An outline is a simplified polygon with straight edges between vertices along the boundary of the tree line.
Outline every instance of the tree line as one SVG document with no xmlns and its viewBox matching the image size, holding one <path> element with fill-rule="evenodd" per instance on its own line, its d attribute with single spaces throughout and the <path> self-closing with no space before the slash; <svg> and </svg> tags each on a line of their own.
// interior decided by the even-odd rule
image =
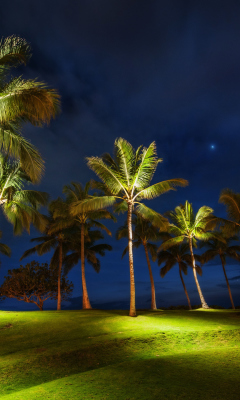
<svg viewBox="0 0 240 400">
<path fill-rule="evenodd" d="M 59 198 L 49 203 L 48 193 L 25 189 L 27 184 L 33 184 L 39 180 L 43 171 L 43 162 L 39 153 L 22 135 L 21 129 L 25 121 L 37 125 L 49 122 L 59 111 L 59 96 L 56 91 L 47 87 L 44 83 L 20 78 L 7 79 L 10 68 L 26 63 L 30 56 L 29 46 L 25 40 L 14 36 L 0 41 L 0 82 L 1 86 L 0 105 L 1 142 L 2 148 L 0 160 L 0 203 L 5 216 L 13 224 L 14 234 L 21 234 L 24 229 L 29 230 L 32 223 L 43 235 L 31 240 L 38 243 L 25 252 L 21 259 L 35 253 L 41 255 L 54 250 L 50 263 L 49 270 L 57 272 L 56 285 L 52 284 L 50 298 L 57 298 L 57 309 L 60 310 L 62 297 L 71 292 L 72 285 L 62 279 L 80 260 L 81 266 L 82 294 L 83 309 L 91 309 L 85 274 L 85 259 L 98 271 L 100 267 L 99 256 L 112 249 L 109 244 L 96 242 L 103 239 L 103 231 L 110 235 L 109 229 L 100 221 L 104 219 L 116 220 L 115 214 L 127 212 L 126 224 L 117 230 L 117 240 L 126 237 L 129 241 L 122 255 L 128 253 L 130 277 L 130 316 L 136 316 L 134 264 L 133 259 L 133 249 L 143 245 L 145 252 L 150 276 L 152 297 L 151 308 L 157 309 L 154 283 L 149 256 L 160 265 L 164 263 L 160 273 L 162 277 L 176 264 L 178 264 L 180 277 L 191 309 L 191 304 L 183 278 L 189 265 L 192 269 L 197 289 L 203 309 L 208 307 L 197 278 L 197 273 L 201 273 L 201 265 L 216 256 L 220 256 L 233 308 L 234 304 L 225 268 L 226 255 L 239 260 L 240 247 L 231 243 L 237 239 L 240 223 L 240 196 L 228 189 L 222 192 L 220 199 L 227 207 L 229 220 L 218 218 L 210 207 L 203 206 L 195 214 L 192 206 L 188 201 L 163 215 L 145 205 L 144 201 L 153 199 L 177 187 L 185 187 L 188 183 L 185 179 L 177 178 L 150 184 L 158 165 L 162 160 L 158 158 L 155 141 L 147 147 L 140 146 L 136 151 L 127 140 L 120 138 L 115 139 L 113 156 L 107 153 L 100 157 L 87 157 L 87 165 L 98 176 L 99 180 L 92 180 L 83 186 L 77 181 L 63 187 L 64 198 Z M 193 253 L 199 240 L 201 246 L 205 245 L 209 248 L 201 257 Z M 41 269 L 38 263 L 25 268 L 39 274 Z M 39 207 L 48 205 L 48 215 L 40 214 Z M 10 255 L 10 250 L 5 244 L 0 249 L 5 255 Z M 15 274 L 11 271 L 5 281 L 11 287 L 10 276 Z M 5 297 L 4 284 L 0 287 L 0 294 Z M 25 269 L 21 265 L 19 273 Z"/>
</svg>

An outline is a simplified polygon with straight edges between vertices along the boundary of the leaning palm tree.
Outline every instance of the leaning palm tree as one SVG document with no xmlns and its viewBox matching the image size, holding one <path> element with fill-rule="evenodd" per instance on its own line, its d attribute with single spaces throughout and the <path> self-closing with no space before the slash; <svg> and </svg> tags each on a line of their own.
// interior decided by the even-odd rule
<svg viewBox="0 0 240 400">
<path fill-rule="evenodd" d="M 31 184 L 31 180 L 27 174 L 23 171 L 19 162 L 10 162 L 7 158 L 0 154 L 0 206 L 6 218 L 12 223 L 15 235 L 23 234 L 22 233 L 25 228 L 30 234 L 30 225 L 33 224 L 35 228 L 43 232 L 47 223 L 47 219 L 39 211 L 39 207 L 47 204 L 49 195 L 47 193 L 34 190 L 25 190 L 26 185 Z"/>
<path fill-rule="evenodd" d="M 32 79 L 25 80 L 20 76 L 10 76 L 11 69 L 27 63 L 31 56 L 31 51 L 30 46 L 27 41 L 17 36 L 13 35 L 4 39 L 3 37 L 0 42 L 0 144 L 1 148 L 5 153 L 14 157 L 20 159 L 22 169 L 28 174 L 33 182 L 39 181 L 43 170 L 43 161 L 37 149 L 21 135 L 21 127 L 24 122 L 29 122 L 40 127 L 43 123 L 49 123 L 52 117 L 55 117 L 59 110 L 59 96 L 56 90 L 48 88 L 45 83 Z"/>
<path fill-rule="evenodd" d="M 147 220 L 142 218 L 140 215 L 137 214 L 133 216 L 132 222 L 133 226 L 133 238 L 132 247 L 137 248 L 142 245 L 143 245 L 145 252 L 149 273 L 151 285 L 151 310 L 157 310 L 156 302 L 156 298 L 154 281 L 151 266 L 149 255 L 149 252 L 153 261 L 155 261 L 157 256 L 157 245 L 150 242 L 159 240 L 161 238 L 161 234 L 156 226 L 154 226 Z M 118 240 L 122 238 L 128 238 L 128 227 L 127 222 L 117 230 L 116 236 Z M 123 252 L 122 258 L 128 250 L 128 245 Z"/>
<path fill-rule="evenodd" d="M 179 273 L 180 277 L 188 303 L 189 309 L 192 310 L 190 299 L 183 279 L 182 272 L 187 276 L 187 269 L 189 265 L 192 266 L 191 257 L 189 253 L 189 246 L 187 243 L 183 243 L 183 244 L 170 247 L 168 250 L 163 250 L 158 253 L 158 263 L 159 267 L 162 263 L 166 263 L 160 270 L 160 274 L 162 278 L 177 264 L 179 268 Z M 202 270 L 200 266 L 196 265 L 196 270 L 199 275 L 202 275 Z"/>
<path fill-rule="evenodd" d="M 184 206 L 182 205 L 175 208 L 175 211 L 168 212 L 168 216 L 171 222 L 169 226 L 168 230 L 170 234 L 174 235 L 174 237 L 167 240 L 160 245 L 159 251 L 163 250 L 167 250 L 173 246 L 178 245 L 184 242 L 188 243 L 190 249 L 191 259 L 194 277 L 197 288 L 201 302 L 203 308 L 209 308 L 204 298 L 197 278 L 196 267 L 195 259 L 193 251 L 193 246 L 197 248 L 197 239 L 202 240 L 208 240 L 216 236 L 212 232 L 208 232 L 210 223 L 212 222 L 212 215 L 213 211 L 210 207 L 204 206 L 199 209 L 196 215 L 194 214 L 192 206 L 187 200 Z"/>
<path fill-rule="evenodd" d="M 202 262 L 205 263 L 219 256 L 221 260 L 223 270 L 226 282 L 228 289 L 230 299 L 233 310 L 235 308 L 230 287 L 227 276 L 225 267 L 226 263 L 226 257 L 232 258 L 240 262 L 240 245 L 230 245 L 232 241 L 237 241 L 239 240 L 238 236 L 229 236 L 223 233 L 220 233 L 223 238 L 225 242 L 221 241 L 216 238 L 210 240 L 202 244 L 208 248 L 202 256 Z"/>
<path fill-rule="evenodd" d="M 134 207 L 142 217 L 148 219 L 152 224 L 162 228 L 166 226 L 167 222 L 162 216 L 142 203 L 143 199 L 153 199 L 170 190 L 174 190 L 176 186 L 186 186 L 188 181 L 181 179 L 173 179 L 157 183 L 149 186 L 158 165 L 162 160 L 157 157 L 155 142 L 152 142 L 148 148 L 141 146 L 135 151 L 130 143 L 122 138 L 116 138 L 114 145 L 114 158 L 110 154 L 106 154 L 101 157 L 91 157 L 87 158 L 88 165 L 99 177 L 103 183 L 96 184 L 97 187 L 105 192 L 105 196 L 97 197 L 76 202 L 72 209 L 72 213 L 85 212 L 89 210 L 95 210 L 108 207 L 117 202 L 115 209 L 116 212 L 127 211 L 129 260 L 130 274 L 130 316 L 136 316 L 135 295 L 135 286 L 132 245 L 132 214 Z"/>
<path fill-rule="evenodd" d="M 61 283 L 62 271 L 63 259 L 69 250 L 70 245 L 75 233 L 71 228 L 62 229 L 60 223 L 61 217 L 55 218 L 53 216 L 53 210 L 57 202 L 61 203 L 62 201 L 60 198 L 49 204 L 49 211 L 48 224 L 43 235 L 39 237 L 31 239 L 31 242 L 38 242 L 38 244 L 31 248 L 25 251 L 20 260 L 31 255 L 36 253 L 40 256 L 54 250 L 50 263 L 50 265 L 59 270 L 58 271 L 58 289 L 57 310 L 61 310 Z M 50 233 L 51 228 L 54 224 L 54 233 Z M 59 230 L 56 229 L 57 224 L 59 224 Z"/>
<path fill-rule="evenodd" d="M 95 242 L 104 238 L 103 234 L 98 230 L 93 230 L 87 229 L 87 234 L 85 238 L 84 245 L 84 256 L 87 262 L 93 267 L 96 272 L 100 272 L 100 261 L 96 254 L 104 256 L 106 251 L 111 251 L 113 247 L 108 244 L 103 243 L 95 244 Z M 81 244 L 79 247 L 79 243 L 81 243 L 81 228 L 78 227 L 75 231 L 69 249 L 70 254 L 67 254 L 64 258 L 63 262 L 64 266 L 64 274 L 68 274 L 69 271 L 82 260 Z"/>
<path fill-rule="evenodd" d="M 72 184 L 64 186 L 63 191 L 66 197 L 65 200 L 65 207 L 60 207 L 56 206 L 54 212 L 54 217 L 61 217 L 56 227 L 53 223 L 49 232 L 52 233 L 61 226 L 63 228 L 74 226 L 80 226 L 81 230 L 81 238 L 79 242 L 79 246 L 81 250 L 81 266 L 82 288 L 83 295 L 82 298 L 82 309 L 92 309 L 88 294 L 85 272 L 85 244 L 84 246 L 85 239 L 88 235 L 88 231 L 92 226 L 105 230 L 108 235 L 111 235 L 110 230 L 98 220 L 103 219 L 111 219 L 115 221 L 115 218 L 109 211 L 101 209 L 95 210 L 88 209 L 87 211 L 81 212 L 75 208 L 75 204 L 83 201 L 95 199 L 95 195 L 90 195 L 89 191 L 91 187 L 91 180 L 83 187 L 80 183 L 72 182 Z"/>
</svg>

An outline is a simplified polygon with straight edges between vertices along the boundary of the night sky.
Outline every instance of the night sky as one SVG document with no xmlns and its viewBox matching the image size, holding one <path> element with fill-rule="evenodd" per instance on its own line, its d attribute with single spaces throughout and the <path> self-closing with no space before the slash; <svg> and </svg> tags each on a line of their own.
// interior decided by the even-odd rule
<svg viewBox="0 0 240 400">
<path fill-rule="evenodd" d="M 38 78 L 59 91 L 62 99 L 62 113 L 47 127 L 41 129 L 26 124 L 23 133 L 40 151 L 45 161 L 46 171 L 38 190 L 48 191 L 53 199 L 62 195 L 62 187 L 72 181 L 84 183 L 97 176 L 87 168 L 85 156 L 99 156 L 106 152 L 112 153 L 115 137 L 122 137 L 128 140 L 135 148 L 142 144 L 148 146 L 152 141 L 156 141 L 158 154 L 163 160 L 155 173 L 154 182 L 174 178 L 183 178 L 189 180 L 189 186 L 167 194 L 145 204 L 161 213 L 174 208 L 187 200 L 192 203 L 195 210 L 204 205 L 211 206 L 217 215 L 225 217 L 225 207 L 217 202 L 222 188 L 229 188 L 240 193 L 239 172 L 240 120 L 240 3 L 236 0 L 155 0 L 42 0 L 38 2 L 30 0 L 13 0 L 0 4 L 0 16 L 1 36 L 19 35 L 31 43 L 33 55 L 27 67 L 20 69 L 25 78 Z M 113 251 L 101 259 L 101 270 L 99 274 L 86 264 L 86 275 L 90 300 L 95 308 L 129 308 L 129 269 L 127 256 L 121 261 L 121 255 L 127 241 L 115 241 L 115 230 L 125 221 L 125 216 L 118 218 L 118 223 L 109 222 L 108 227 L 113 231 L 113 238 L 105 237 L 105 241 L 113 245 Z M 199 280 L 207 303 L 231 307 L 221 265 L 216 260 L 203 267 L 203 275 Z M 152 263 L 158 307 L 187 303 L 176 266 L 162 279 L 159 274 L 159 267 Z M 1 215 L 2 242 L 9 245 L 13 252 L 11 259 L 1 256 L 0 284 L 9 268 L 17 268 L 20 264 L 19 259 L 24 251 L 32 246 L 28 233 L 18 237 L 13 237 L 12 228 Z M 137 249 L 134 254 L 137 308 L 150 308 L 150 284 L 147 266 L 143 250 Z M 240 306 L 240 265 L 228 259 L 227 270 L 235 304 Z M 66 302 L 64 306 L 81 308 L 80 264 L 68 275 L 75 285 L 72 302 Z M 200 304 L 192 272 L 190 269 L 185 280 L 192 304 Z M 36 309 L 24 303 L 11 300 L 0 303 L 0 309 Z M 42 262 L 50 261 L 50 253 L 40 258 L 33 256 L 22 261 L 23 265 L 35 258 Z M 33 228 L 30 237 L 41 236 Z M 47 305 L 55 309 L 56 301 Z"/>
</svg>

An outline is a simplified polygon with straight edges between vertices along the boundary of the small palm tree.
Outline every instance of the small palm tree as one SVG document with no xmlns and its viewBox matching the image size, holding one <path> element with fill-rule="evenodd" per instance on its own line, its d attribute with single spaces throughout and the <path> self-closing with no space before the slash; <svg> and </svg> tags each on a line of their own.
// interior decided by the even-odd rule
<svg viewBox="0 0 240 400">
<path fill-rule="evenodd" d="M 25 190 L 24 187 L 32 182 L 28 175 L 23 171 L 19 162 L 9 162 L 6 157 L 0 154 L 0 206 L 5 216 L 13 225 L 14 233 L 17 235 L 22 233 L 25 228 L 29 233 L 31 222 L 39 231 L 44 231 L 48 220 L 39 211 L 39 207 L 47 204 L 49 195 L 47 193 L 33 190 Z"/>
<path fill-rule="evenodd" d="M 95 210 L 88 209 L 87 211 L 81 211 L 75 206 L 80 202 L 94 199 L 95 195 L 90 195 L 89 191 L 91 187 L 91 180 L 84 187 L 79 183 L 74 182 L 70 185 L 64 186 L 63 191 L 66 197 L 65 205 L 65 209 L 56 207 L 54 213 L 54 217 L 62 216 L 62 217 L 56 227 L 57 229 L 61 226 L 63 228 L 79 225 L 81 228 L 81 239 L 79 242 L 79 246 L 81 250 L 81 264 L 82 286 L 83 295 L 82 300 L 83 304 L 82 305 L 83 309 L 92 309 L 88 294 L 85 272 L 85 253 L 84 255 L 85 248 L 84 241 L 85 243 L 85 238 L 88 234 L 88 230 L 93 226 L 106 231 L 108 235 L 112 235 L 110 231 L 106 226 L 99 222 L 100 219 L 111 219 L 115 221 L 115 218 L 109 211 L 101 209 Z M 50 233 L 55 231 L 55 226 L 53 225 L 50 230 Z"/>
<path fill-rule="evenodd" d="M 161 238 L 161 234 L 158 228 L 154 226 L 147 220 L 143 219 L 139 214 L 134 215 L 132 221 L 133 227 L 133 238 L 132 247 L 137 248 L 141 245 L 143 245 L 145 252 L 149 273 L 151 285 L 151 310 L 157 310 L 156 301 L 155 287 L 149 256 L 149 252 L 154 263 L 156 259 L 157 255 L 157 246 L 155 243 L 151 243 L 151 241 L 156 241 Z M 116 235 L 118 240 L 122 238 L 128 238 L 128 227 L 127 222 L 118 229 Z M 128 245 L 123 252 L 122 258 L 128 250 Z"/>
<path fill-rule="evenodd" d="M 213 210 L 210 207 L 204 206 L 199 209 L 196 215 L 194 214 L 192 206 L 187 200 L 184 206 L 182 205 L 175 208 L 175 210 L 168 213 L 169 218 L 171 223 L 168 230 L 170 234 L 174 235 L 174 237 L 170 239 L 163 242 L 158 251 L 167 250 L 173 246 L 178 245 L 184 242 L 188 243 L 190 249 L 191 259 L 194 277 L 197 288 L 201 302 L 203 308 L 209 308 L 204 298 L 197 278 L 196 267 L 195 259 L 193 251 L 193 246 L 197 248 L 197 239 L 202 240 L 208 240 L 216 236 L 212 232 L 208 232 L 209 228 L 209 224 L 211 223 Z"/>
<path fill-rule="evenodd" d="M 60 208 L 59 204 L 63 203 L 62 199 L 58 199 L 50 203 L 49 207 L 49 211 L 48 224 L 43 235 L 39 237 L 31 239 L 31 242 L 37 242 L 40 243 L 31 248 L 25 251 L 20 260 L 26 257 L 36 253 L 40 256 L 54 250 L 53 255 L 51 259 L 50 266 L 58 269 L 58 291 L 57 310 L 61 310 L 61 280 L 62 272 L 63 258 L 69 250 L 70 244 L 73 239 L 74 233 L 71 228 L 61 229 L 61 217 L 54 218 L 53 213 L 57 203 Z M 51 228 L 54 224 L 54 232 L 51 232 Z M 58 224 L 58 230 L 56 228 Z"/>
<path fill-rule="evenodd" d="M 189 246 L 187 243 L 185 243 L 171 247 L 167 250 L 163 250 L 158 253 L 158 266 L 165 262 L 165 264 L 160 270 L 160 274 L 162 278 L 178 263 L 180 277 L 188 303 L 189 309 L 192 310 L 190 299 L 183 279 L 182 272 L 187 276 L 187 267 L 192 266 L 192 262 L 191 257 L 189 253 Z M 200 266 L 196 265 L 196 269 L 197 273 L 201 276 L 202 274 L 202 270 Z"/>
<path fill-rule="evenodd" d="M 132 244 L 132 214 L 134 207 L 138 213 L 144 218 L 149 220 L 152 224 L 162 228 L 166 227 L 167 221 L 160 214 L 145 206 L 141 201 L 145 199 L 153 199 L 170 190 L 174 190 L 176 186 L 186 186 L 188 181 L 181 179 L 173 179 L 157 183 L 149 186 L 157 167 L 158 163 L 162 161 L 157 156 L 155 142 L 152 142 L 148 148 L 141 146 L 135 151 L 130 143 L 122 138 L 117 138 L 114 144 L 114 157 L 112 158 L 110 154 L 106 154 L 101 157 L 91 157 L 87 158 L 88 165 L 99 177 L 104 184 L 96 184 L 96 186 L 105 192 L 105 196 L 97 197 L 75 203 L 73 212 L 80 212 L 108 207 L 116 203 L 115 212 L 122 212 L 127 211 L 128 236 L 129 262 L 130 272 L 130 316 L 136 316 L 135 295 L 135 285 L 133 259 Z"/>
<path fill-rule="evenodd" d="M 33 183 L 40 180 L 43 169 L 43 161 L 38 151 L 30 142 L 23 138 L 21 131 L 22 123 L 29 122 L 40 127 L 43 123 L 49 123 L 51 119 L 59 112 L 59 96 L 55 89 L 49 89 L 45 84 L 34 79 L 23 80 L 22 76 L 14 77 L 9 77 L 11 69 L 27 63 L 31 56 L 31 50 L 29 44 L 23 39 L 14 35 L 0 40 L 0 141 L 1 149 L 9 155 L 20 159 L 21 167 L 30 177 Z"/>
<path fill-rule="evenodd" d="M 238 236 L 229 236 L 223 233 L 220 233 L 223 238 L 225 242 L 221 241 L 216 238 L 208 241 L 203 244 L 209 249 L 202 255 L 202 263 L 206 263 L 211 260 L 218 256 L 220 257 L 224 274 L 226 281 L 228 289 L 230 299 L 233 309 L 235 309 L 231 291 L 226 272 L 225 268 L 226 262 L 226 257 L 232 258 L 240 262 L 240 245 L 230 245 L 232 241 L 237 241 L 239 240 Z"/>
<path fill-rule="evenodd" d="M 99 244 L 95 244 L 95 242 L 104 238 L 103 234 L 98 230 L 94 230 L 86 229 L 86 232 L 84 244 L 84 256 L 87 262 L 93 267 L 96 272 L 100 272 L 100 261 L 98 257 L 97 259 L 97 254 L 104 256 L 106 251 L 111 251 L 113 247 L 108 244 L 103 243 Z M 69 252 L 72 252 L 66 255 L 63 260 L 64 268 L 64 274 L 68 274 L 69 271 L 76 265 L 77 265 L 82 256 L 81 251 L 81 244 L 79 247 L 79 243 L 81 243 L 81 228 L 75 230 L 73 238 L 69 247 Z"/>
</svg>

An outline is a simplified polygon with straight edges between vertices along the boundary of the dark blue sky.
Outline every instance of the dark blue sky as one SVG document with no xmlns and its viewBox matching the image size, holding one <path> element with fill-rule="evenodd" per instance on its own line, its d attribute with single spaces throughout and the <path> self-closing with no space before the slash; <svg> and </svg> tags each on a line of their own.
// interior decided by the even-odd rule
<svg viewBox="0 0 240 400">
<path fill-rule="evenodd" d="M 39 148 L 46 163 L 46 172 L 39 189 L 49 192 L 54 199 L 61 194 L 62 186 L 73 181 L 86 182 L 96 176 L 87 168 L 84 157 L 112 151 L 115 138 L 121 136 L 127 139 L 136 147 L 142 144 L 147 146 L 155 139 L 159 157 L 164 158 L 155 175 L 155 181 L 179 177 L 189 179 L 189 187 L 167 194 L 147 204 L 161 213 L 173 208 L 188 199 L 196 210 L 203 205 L 211 206 L 218 215 L 225 216 L 224 206 L 217 204 L 221 189 L 228 187 L 239 193 L 240 97 L 240 3 L 235 0 L 188 0 L 143 1 L 139 0 L 56 0 L 36 2 L 29 0 L 13 0 L 0 5 L 0 16 L 1 36 L 17 34 L 29 41 L 32 45 L 33 55 L 27 67 L 21 70 L 26 78 L 37 77 L 58 90 L 62 98 L 62 114 L 48 126 L 42 129 L 25 125 L 24 134 Z M 99 275 L 87 265 L 87 281 L 91 302 L 97 306 L 122 307 L 128 308 L 129 296 L 129 273 L 127 257 L 121 261 L 121 254 L 126 242 L 112 240 L 113 251 L 102 260 Z M 205 267 L 200 283 L 208 304 L 230 305 L 221 266 L 217 262 Z M 186 303 L 178 272 L 173 270 L 162 280 L 159 275 L 159 267 L 153 264 L 153 271 L 156 285 L 158 307 Z M 19 259 L 24 251 L 31 246 L 28 233 L 18 238 L 12 236 L 12 229 L 1 214 L 0 220 L 3 233 L 2 241 L 11 246 L 13 254 L 10 260 L 2 256 L 1 282 L 8 269 L 19 267 Z M 150 284 L 144 254 L 139 248 L 134 255 L 137 299 L 137 307 L 150 307 Z M 227 269 L 235 303 L 240 304 L 240 266 L 230 261 Z M 191 270 L 185 281 L 193 304 L 199 302 Z M 74 296 L 80 296 L 80 265 L 68 275 L 75 285 Z M 7 301 L 0 306 L 4 309 L 22 307 L 22 303 Z M 125 219 L 121 218 L 117 224 L 108 224 L 114 235 L 116 229 Z M 50 254 L 39 260 L 49 262 Z M 30 237 L 39 236 L 33 229 Z M 28 258 L 23 264 L 34 258 Z"/>
</svg>

